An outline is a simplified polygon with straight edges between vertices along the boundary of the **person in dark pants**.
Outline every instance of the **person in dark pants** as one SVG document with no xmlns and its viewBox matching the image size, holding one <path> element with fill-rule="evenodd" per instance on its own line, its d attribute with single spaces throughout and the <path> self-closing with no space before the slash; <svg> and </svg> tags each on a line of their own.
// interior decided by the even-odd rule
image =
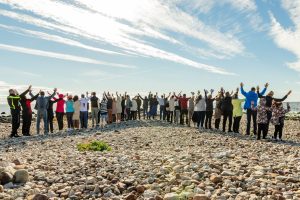
<svg viewBox="0 0 300 200">
<path fill-rule="evenodd" d="M 222 113 L 221 107 L 222 101 L 224 97 L 224 91 L 222 87 L 218 94 L 216 98 L 216 104 L 214 116 L 215 120 L 215 129 L 218 130 L 219 130 L 220 126 L 221 119 Z"/>
<path fill-rule="evenodd" d="M 186 123 L 187 125 L 189 121 L 188 116 L 188 102 L 190 98 L 191 97 L 187 98 L 185 93 L 184 95 L 183 93 L 183 97 L 176 96 L 175 92 L 174 95 L 178 100 L 179 100 L 181 109 L 180 116 L 180 122 L 183 126 L 184 124 L 184 115 L 186 118 Z"/>
<path fill-rule="evenodd" d="M 55 132 L 54 131 L 53 124 L 54 115 L 53 106 L 55 102 L 55 101 L 50 100 L 49 102 L 49 106 L 47 110 L 48 118 L 48 129 L 50 132 L 51 133 Z"/>
<path fill-rule="evenodd" d="M 280 99 L 278 98 L 274 98 L 273 95 L 274 97 L 274 93 L 275 92 L 271 91 L 265 96 L 261 95 L 259 91 L 259 87 L 257 87 L 257 93 L 259 98 L 265 98 L 266 100 L 266 106 L 267 108 L 271 108 L 272 106 L 273 101 L 277 102 L 281 102 L 285 101 L 292 92 L 293 91 L 289 91 L 284 97 Z M 267 126 L 267 130 L 266 131 L 268 135 L 269 129 L 270 121 L 272 117 L 272 112 L 273 111 L 269 110 L 267 112 L 267 120 L 268 118 Z"/>
<path fill-rule="evenodd" d="M 284 125 L 285 115 L 290 111 L 290 107 L 288 103 L 287 105 L 287 109 L 284 109 L 282 103 L 283 102 L 276 102 L 274 101 L 272 108 L 272 118 L 271 120 L 274 126 L 275 126 L 274 139 L 276 141 L 278 140 L 277 136 L 279 136 L 279 140 L 282 141 L 282 137 Z"/>
<path fill-rule="evenodd" d="M 215 98 L 212 98 L 212 95 L 214 91 L 212 88 L 210 95 L 206 95 L 209 93 L 207 92 L 209 91 L 205 90 L 205 94 L 206 108 L 206 114 L 205 125 L 205 129 L 212 129 L 211 120 L 212 122 L 213 110 L 213 103 L 215 100 Z"/>
<path fill-rule="evenodd" d="M 137 105 L 137 116 L 140 121 L 141 118 L 141 106 L 142 102 L 139 96 L 139 94 L 136 99 Z"/>
<path fill-rule="evenodd" d="M 39 95 L 39 92 L 37 95 L 33 96 L 30 90 L 30 94 L 31 98 L 29 99 L 28 100 L 25 93 L 25 95 L 21 94 L 20 96 L 21 98 L 20 102 L 22 109 L 22 122 L 23 120 L 22 129 L 22 134 L 25 136 L 30 136 L 30 130 L 32 119 L 32 113 L 31 102 L 35 100 L 36 100 Z"/>
<path fill-rule="evenodd" d="M 149 97 L 145 96 L 143 99 L 140 94 L 138 94 L 139 98 L 143 101 L 143 116 L 145 120 L 148 114 L 149 108 L 149 102 L 150 94 L 149 92 Z"/>
<path fill-rule="evenodd" d="M 257 122 L 258 124 L 258 129 L 257 140 L 259 140 L 261 139 L 261 135 L 263 135 L 263 139 L 266 139 L 267 133 L 268 116 L 267 115 L 268 111 L 271 111 L 271 108 L 267 107 L 266 106 L 266 102 L 265 98 L 261 98 L 260 100 L 259 107 L 258 105 L 256 109 L 254 106 L 255 105 L 252 105 L 252 109 L 257 110 L 258 116 Z"/>
<path fill-rule="evenodd" d="M 125 121 L 125 111 L 126 107 L 125 102 L 125 96 L 122 96 L 121 104 L 122 110 L 121 117 L 121 121 Z"/>
<path fill-rule="evenodd" d="M 20 126 L 20 113 L 21 109 L 20 104 L 21 97 L 20 96 L 24 96 L 31 90 L 31 86 L 29 86 L 29 88 L 19 96 L 18 93 L 16 90 L 12 89 L 9 90 L 9 96 L 7 97 L 7 101 L 10 108 L 12 120 L 11 122 L 12 124 L 12 129 L 10 137 L 20 137 L 18 134 L 18 130 Z"/>
<path fill-rule="evenodd" d="M 256 92 L 256 91 L 255 87 L 252 87 L 250 91 L 248 93 L 244 91 L 244 84 L 242 83 L 240 84 L 241 88 L 241 92 L 246 98 L 245 104 L 244 105 L 244 109 L 247 110 L 247 129 L 246 134 L 249 135 L 250 135 L 251 121 L 252 118 L 253 120 L 253 132 L 255 136 L 257 133 L 257 121 L 256 123 L 257 117 L 257 111 L 251 109 L 251 105 L 253 101 L 254 105 L 254 107 L 257 107 L 258 95 Z M 264 95 L 267 89 L 268 85 L 266 82 L 264 90 L 260 93 L 260 95 Z"/>
<path fill-rule="evenodd" d="M 225 97 L 222 101 L 221 110 L 222 108 L 223 118 L 223 132 L 227 131 L 226 130 L 226 127 L 227 119 L 229 120 L 228 131 L 228 132 L 232 132 L 232 121 L 233 111 L 232 98 L 229 92 L 227 92 L 225 93 Z"/>
<path fill-rule="evenodd" d="M 242 118 L 243 114 L 242 103 L 246 100 L 244 99 L 240 99 L 238 98 L 239 88 L 237 88 L 236 92 L 233 96 L 232 102 L 233 108 L 233 120 L 234 118 L 233 127 L 233 132 L 235 133 L 239 133 L 240 126 L 240 122 Z"/>
<path fill-rule="evenodd" d="M 59 131 L 62 131 L 64 126 L 63 120 L 65 111 L 65 102 L 67 102 L 63 99 L 66 97 L 62 94 L 58 94 L 59 98 L 58 99 L 54 98 L 52 99 L 54 99 L 54 103 L 57 103 L 56 108 L 56 115 Z"/>
</svg>

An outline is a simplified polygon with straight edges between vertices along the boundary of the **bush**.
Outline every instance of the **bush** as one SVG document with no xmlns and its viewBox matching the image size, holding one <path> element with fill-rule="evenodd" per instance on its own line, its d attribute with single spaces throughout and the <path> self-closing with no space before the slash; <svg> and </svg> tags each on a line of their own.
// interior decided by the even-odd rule
<svg viewBox="0 0 300 200">
<path fill-rule="evenodd" d="M 77 147 L 78 151 L 102 151 L 100 152 L 105 151 L 111 151 L 112 149 L 108 144 L 102 141 L 98 141 L 94 140 L 96 141 L 92 141 L 88 143 L 81 143 L 77 144 Z"/>
</svg>

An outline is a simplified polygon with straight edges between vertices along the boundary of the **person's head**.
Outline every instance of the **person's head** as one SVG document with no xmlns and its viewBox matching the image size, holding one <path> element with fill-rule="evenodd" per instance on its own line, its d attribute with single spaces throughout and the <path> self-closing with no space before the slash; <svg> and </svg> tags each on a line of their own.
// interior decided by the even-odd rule
<svg viewBox="0 0 300 200">
<path fill-rule="evenodd" d="M 15 90 L 13 89 L 9 89 L 9 94 L 11 95 L 15 95 Z"/>
<path fill-rule="evenodd" d="M 183 97 L 186 98 L 186 94 L 183 94 Z"/>
<path fill-rule="evenodd" d="M 78 101 L 78 99 L 79 99 L 77 95 L 75 95 L 73 99 L 74 102 Z"/>
<path fill-rule="evenodd" d="M 156 94 L 155 96 L 154 94 L 154 98 L 157 98 Z"/>
<path fill-rule="evenodd" d="M 112 99 L 114 103 L 116 100 L 114 97 L 113 99 Z"/>
<path fill-rule="evenodd" d="M 208 99 L 212 99 L 212 95 L 210 95 L 212 94 L 208 95 L 207 99 L 208 97 Z"/>
<path fill-rule="evenodd" d="M 130 96 L 128 95 L 125 97 L 128 99 L 130 99 Z"/>
<path fill-rule="evenodd" d="M 144 99 L 148 99 L 148 97 L 146 95 Z"/>
<path fill-rule="evenodd" d="M 40 94 L 43 98 L 45 96 L 45 92 L 43 91 L 41 91 Z"/>
<path fill-rule="evenodd" d="M 161 94 L 161 98 L 164 98 L 163 94 L 162 96 Z"/>
<path fill-rule="evenodd" d="M 236 92 L 233 96 L 233 99 L 238 99 L 238 94 Z"/>
<path fill-rule="evenodd" d="M 85 95 L 83 94 L 81 94 L 81 98 L 85 98 Z"/>
<path fill-rule="evenodd" d="M 92 96 L 96 96 L 96 92 L 92 92 L 91 94 Z"/>
<path fill-rule="evenodd" d="M 272 97 L 274 96 L 274 92 L 272 91 L 271 91 L 266 95 Z"/>
<path fill-rule="evenodd" d="M 251 91 L 255 92 L 257 90 L 255 89 L 257 88 L 253 87 L 252 86 Z"/>
<path fill-rule="evenodd" d="M 226 97 L 230 97 L 231 96 L 229 92 L 226 92 L 225 95 Z"/>
<path fill-rule="evenodd" d="M 261 98 L 260 100 L 260 104 L 261 106 L 265 106 L 266 104 L 266 99 L 265 98 Z"/>
<path fill-rule="evenodd" d="M 73 96 L 71 95 L 70 94 L 67 98 L 69 99 L 67 100 L 73 100 Z"/>
<path fill-rule="evenodd" d="M 64 97 L 64 95 L 63 94 L 59 94 L 59 99 L 63 99 Z"/>
<path fill-rule="evenodd" d="M 172 95 L 171 98 L 172 100 L 174 97 L 174 95 Z"/>
</svg>

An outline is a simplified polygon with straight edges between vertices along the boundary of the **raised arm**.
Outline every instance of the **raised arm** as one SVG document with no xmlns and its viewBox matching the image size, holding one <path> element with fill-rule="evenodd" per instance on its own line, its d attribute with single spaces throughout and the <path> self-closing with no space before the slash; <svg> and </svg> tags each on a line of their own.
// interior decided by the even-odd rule
<svg viewBox="0 0 300 200">
<path fill-rule="evenodd" d="M 31 98 L 30 100 L 31 102 L 35 100 L 36 100 L 39 95 L 39 93 L 38 93 L 35 95 L 32 94 L 30 90 L 29 96 L 30 94 Z"/>
<path fill-rule="evenodd" d="M 55 95 L 57 91 L 57 88 L 55 88 L 54 87 L 53 94 L 49 96 L 49 99 L 52 99 Z"/>
<path fill-rule="evenodd" d="M 243 86 L 244 88 L 244 84 L 242 83 L 240 84 L 241 88 L 240 87 L 241 91 L 241 94 L 245 96 L 246 97 L 247 97 L 247 93 L 245 92 Z"/>
<path fill-rule="evenodd" d="M 267 82 L 265 85 L 265 87 L 261 93 L 259 94 L 262 96 L 265 94 L 269 85 Z"/>
<path fill-rule="evenodd" d="M 277 102 L 280 102 L 285 101 L 292 92 L 293 91 L 289 91 L 284 97 L 280 99 L 279 98 L 275 98 L 273 99 Z"/>
<path fill-rule="evenodd" d="M 24 98 L 27 93 L 31 90 L 32 86 L 30 85 L 27 90 L 26 90 L 18 96 L 20 96 L 20 97 Z"/>
<path fill-rule="evenodd" d="M 143 98 L 142 97 L 138 92 L 138 95 L 142 101 L 143 100 L 145 99 Z"/>
</svg>

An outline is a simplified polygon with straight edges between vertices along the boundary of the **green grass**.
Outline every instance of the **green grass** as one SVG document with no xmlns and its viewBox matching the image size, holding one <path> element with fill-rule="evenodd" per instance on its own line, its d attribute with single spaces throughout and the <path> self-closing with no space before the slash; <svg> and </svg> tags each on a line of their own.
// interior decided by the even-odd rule
<svg viewBox="0 0 300 200">
<path fill-rule="evenodd" d="M 111 151 L 112 149 L 106 142 L 100 141 L 94 140 L 96 141 L 92 141 L 88 143 L 81 143 L 77 144 L 77 147 L 78 151 L 102 151 L 100 152 L 105 151 Z"/>
</svg>

